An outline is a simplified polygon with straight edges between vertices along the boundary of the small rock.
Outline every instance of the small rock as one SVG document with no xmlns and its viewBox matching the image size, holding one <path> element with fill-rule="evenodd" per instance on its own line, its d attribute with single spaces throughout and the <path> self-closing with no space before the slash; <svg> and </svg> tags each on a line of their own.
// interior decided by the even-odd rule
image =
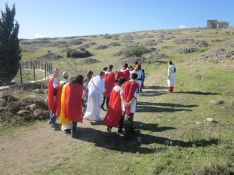
<svg viewBox="0 0 234 175">
<path fill-rule="evenodd" d="M 34 92 L 36 93 L 43 94 L 45 92 L 41 89 L 35 89 Z"/>
<path fill-rule="evenodd" d="M 37 107 L 37 105 L 36 104 L 32 104 L 27 106 L 26 105 L 26 109 L 33 112 Z"/>
<path fill-rule="evenodd" d="M 1 98 L 8 102 L 15 101 L 17 101 L 17 98 L 16 98 L 12 95 L 8 93 L 10 92 L 4 91 L 2 94 Z"/>
<path fill-rule="evenodd" d="M 209 103 L 213 105 L 221 105 L 225 103 L 223 100 L 211 100 Z"/>
<path fill-rule="evenodd" d="M 197 125 L 201 124 L 201 122 L 196 122 Z"/>
<path fill-rule="evenodd" d="M 217 121 L 216 121 L 212 118 L 206 118 L 206 121 L 212 123 L 217 123 Z"/>
<path fill-rule="evenodd" d="M 7 105 L 7 109 L 9 112 L 14 113 L 18 112 L 20 108 L 18 103 L 13 101 L 9 102 Z"/>
<path fill-rule="evenodd" d="M 0 107 L 0 113 L 5 111 L 5 108 L 4 107 Z"/>
<path fill-rule="evenodd" d="M 21 110 L 17 112 L 17 115 L 22 116 L 20 117 L 26 116 L 30 114 L 30 112 L 26 110 Z"/>
<path fill-rule="evenodd" d="M 5 107 L 7 104 L 8 103 L 4 100 L 0 99 L 0 105 L 1 107 Z"/>
<path fill-rule="evenodd" d="M 33 116 L 36 117 L 37 117 L 43 114 L 43 110 L 41 109 L 35 109 L 33 113 Z"/>
</svg>

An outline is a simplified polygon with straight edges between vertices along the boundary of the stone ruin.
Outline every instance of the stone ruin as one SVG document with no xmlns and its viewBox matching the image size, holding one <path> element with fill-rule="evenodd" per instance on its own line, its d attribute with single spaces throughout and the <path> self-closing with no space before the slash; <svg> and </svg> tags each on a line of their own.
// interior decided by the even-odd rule
<svg viewBox="0 0 234 175">
<path fill-rule="evenodd" d="M 224 29 L 229 28 L 229 22 L 223 22 L 216 20 L 207 20 L 207 28 L 210 29 L 218 29 L 223 28 Z"/>
</svg>

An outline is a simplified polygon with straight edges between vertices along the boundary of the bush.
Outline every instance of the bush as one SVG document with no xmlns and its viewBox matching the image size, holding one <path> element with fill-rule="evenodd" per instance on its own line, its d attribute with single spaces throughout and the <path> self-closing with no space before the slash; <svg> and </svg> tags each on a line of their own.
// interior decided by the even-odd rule
<svg viewBox="0 0 234 175">
<path fill-rule="evenodd" d="M 147 47 L 141 46 L 131 46 L 127 48 L 124 50 L 124 56 L 129 57 L 135 57 L 133 56 L 138 57 L 142 57 L 143 55 L 144 54 L 150 52 L 149 49 L 145 48 Z"/>
<path fill-rule="evenodd" d="M 68 53 L 66 54 L 68 58 L 72 58 L 70 57 L 75 58 L 84 58 L 92 56 L 92 55 L 89 51 L 85 50 L 82 50 L 78 51 L 74 49 L 70 49 L 66 52 Z"/>
</svg>

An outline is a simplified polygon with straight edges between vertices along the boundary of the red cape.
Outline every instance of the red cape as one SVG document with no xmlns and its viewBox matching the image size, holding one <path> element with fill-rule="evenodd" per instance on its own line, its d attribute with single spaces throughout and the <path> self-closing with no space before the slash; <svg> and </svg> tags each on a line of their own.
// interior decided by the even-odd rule
<svg viewBox="0 0 234 175">
<path fill-rule="evenodd" d="M 128 81 L 124 83 L 122 87 L 123 89 L 123 97 L 126 102 L 129 102 L 134 96 L 134 94 L 139 86 L 136 82 L 132 81 L 134 82 L 130 81 Z M 130 113 L 130 107 L 125 107 L 125 112 L 129 117 Z"/>
<path fill-rule="evenodd" d="M 109 107 L 103 122 L 104 122 L 104 125 L 109 126 L 116 127 L 120 124 L 119 123 L 122 113 L 121 104 L 121 100 L 120 91 L 115 92 L 114 88 L 113 88 L 110 95 Z"/>
<path fill-rule="evenodd" d="M 121 72 L 123 72 L 125 80 L 126 81 L 130 80 L 130 71 L 127 69 L 122 69 Z"/>
<path fill-rule="evenodd" d="M 124 74 L 122 71 L 118 71 L 116 74 L 115 80 L 118 81 L 120 77 L 121 78 L 122 77 L 123 79 L 125 75 Z"/>
<path fill-rule="evenodd" d="M 53 94 L 54 92 L 53 81 L 54 79 L 53 78 L 49 78 L 48 83 L 48 107 L 50 111 L 53 111 L 54 107 L 54 102 L 55 104 L 54 100 L 54 96 Z"/>
<path fill-rule="evenodd" d="M 105 88 L 104 96 L 107 97 L 109 97 L 112 90 L 115 84 L 115 74 L 111 72 L 110 72 L 106 74 L 103 79 L 104 80 Z"/>
<path fill-rule="evenodd" d="M 65 92 L 65 97 L 64 102 L 65 108 L 65 117 L 72 121 L 78 122 L 82 122 L 83 118 L 82 109 L 82 96 L 84 88 L 80 85 L 76 84 L 72 86 L 70 84 L 68 85 L 67 86 Z"/>
</svg>

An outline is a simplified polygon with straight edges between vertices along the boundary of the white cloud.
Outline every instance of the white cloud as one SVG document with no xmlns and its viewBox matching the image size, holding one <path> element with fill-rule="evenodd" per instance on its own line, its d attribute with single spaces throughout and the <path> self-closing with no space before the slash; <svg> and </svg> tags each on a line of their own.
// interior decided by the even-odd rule
<svg viewBox="0 0 234 175">
<path fill-rule="evenodd" d="M 37 38 L 42 38 L 46 37 L 42 34 L 34 34 L 32 38 L 34 39 Z"/>
<path fill-rule="evenodd" d="M 188 26 L 184 25 L 180 25 L 179 28 L 181 29 L 186 28 L 190 28 Z"/>
</svg>

